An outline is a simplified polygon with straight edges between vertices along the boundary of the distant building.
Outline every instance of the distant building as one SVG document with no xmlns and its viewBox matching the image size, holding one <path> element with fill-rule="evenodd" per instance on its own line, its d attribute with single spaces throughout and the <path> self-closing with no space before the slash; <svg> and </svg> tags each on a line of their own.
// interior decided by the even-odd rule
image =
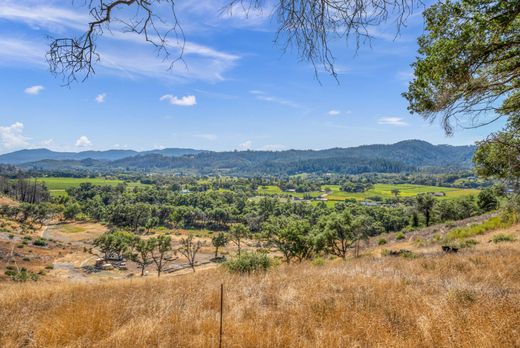
<svg viewBox="0 0 520 348">
<path fill-rule="evenodd" d="M 190 190 L 186 189 L 182 189 L 180 193 L 182 194 L 186 194 L 190 193 Z"/>
<path fill-rule="evenodd" d="M 376 206 L 380 205 L 380 202 L 364 201 L 360 203 L 363 205 L 366 206 Z"/>
<path fill-rule="evenodd" d="M 434 192 L 433 195 L 437 197 L 445 197 L 446 195 L 446 193 L 444 192 Z"/>
</svg>

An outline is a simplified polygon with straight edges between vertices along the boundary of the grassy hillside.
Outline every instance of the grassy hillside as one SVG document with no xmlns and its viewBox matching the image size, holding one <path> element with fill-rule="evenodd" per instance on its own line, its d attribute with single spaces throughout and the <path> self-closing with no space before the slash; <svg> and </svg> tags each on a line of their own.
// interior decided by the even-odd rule
<svg viewBox="0 0 520 348">
<path fill-rule="evenodd" d="M 219 284 L 224 283 L 225 290 L 224 327 L 223 347 L 323 347 L 356 346 L 407 347 L 415 346 L 502 347 L 520 346 L 520 302 L 520 226 L 516 225 L 506 231 L 497 231 L 476 237 L 480 244 L 455 254 L 444 254 L 438 249 L 413 247 L 414 257 L 382 257 L 373 250 L 373 255 L 345 261 L 333 260 L 282 266 L 267 273 L 250 276 L 236 276 L 219 269 L 175 277 L 132 279 L 91 284 L 53 283 L 0 284 L 0 347 L 30 346 L 117 347 L 218 347 Z M 498 233 L 514 236 L 516 242 L 487 243 Z M 408 248 L 416 244 L 404 240 Z"/>
</svg>

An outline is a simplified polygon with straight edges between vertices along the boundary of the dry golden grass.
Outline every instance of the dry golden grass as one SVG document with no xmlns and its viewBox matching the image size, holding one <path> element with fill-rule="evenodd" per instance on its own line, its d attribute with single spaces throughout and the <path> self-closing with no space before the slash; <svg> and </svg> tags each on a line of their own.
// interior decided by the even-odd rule
<svg viewBox="0 0 520 348">
<path fill-rule="evenodd" d="M 397 257 L 366 257 L 348 261 L 330 260 L 323 267 L 309 263 L 280 267 L 266 274 L 247 276 L 231 275 L 222 270 L 201 271 L 194 274 L 160 279 L 153 278 L 120 280 L 95 284 L 52 283 L 0 284 L 0 347 L 216 347 L 218 340 L 219 289 L 221 281 L 225 284 L 224 347 L 516 347 L 520 346 L 520 242 L 498 244 L 483 242 L 475 248 L 453 255 L 432 255 L 409 259 Z M 518 236 L 518 226 L 512 232 Z"/>
</svg>

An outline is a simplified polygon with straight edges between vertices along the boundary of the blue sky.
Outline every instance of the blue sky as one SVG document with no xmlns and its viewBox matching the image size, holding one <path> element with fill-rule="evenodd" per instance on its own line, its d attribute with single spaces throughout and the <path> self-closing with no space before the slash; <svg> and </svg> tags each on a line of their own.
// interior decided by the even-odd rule
<svg viewBox="0 0 520 348">
<path fill-rule="evenodd" d="M 394 39 L 395 26 L 391 23 L 371 29 L 375 39 L 356 53 L 353 45 L 340 40 L 331 43 L 339 73 L 339 83 L 322 72 L 318 83 L 310 63 L 300 61 L 294 52 L 283 53 L 273 42 L 276 26 L 266 13 L 251 13 L 247 19 L 238 9 L 231 14 L 219 12 L 222 3 L 216 0 L 185 1 L 177 10 L 188 42 L 184 57 L 186 64 L 177 64 L 170 70 L 150 45 L 141 42 L 132 35 L 116 31 L 98 41 L 101 60 L 96 66 L 97 73 L 85 82 L 63 87 L 63 81 L 49 73 L 44 57 L 50 37 L 59 37 L 79 33 L 88 21 L 88 9 L 65 1 L 1 0 L 0 5 L 0 153 L 26 148 L 46 147 L 55 150 L 78 151 L 90 149 L 129 148 L 139 150 L 168 147 L 186 147 L 215 150 L 246 150 L 318 149 L 376 143 L 391 143 L 412 138 L 425 140 L 433 143 L 470 144 L 482 138 L 501 125 L 497 124 L 475 130 L 457 129 L 454 136 L 446 137 L 437 123 L 431 124 L 406 112 L 407 103 L 401 96 L 411 75 L 410 65 L 417 53 L 416 39 L 423 31 L 422 17 L 419 12 L 409 19 L 399 38 Z"/>
</svg>

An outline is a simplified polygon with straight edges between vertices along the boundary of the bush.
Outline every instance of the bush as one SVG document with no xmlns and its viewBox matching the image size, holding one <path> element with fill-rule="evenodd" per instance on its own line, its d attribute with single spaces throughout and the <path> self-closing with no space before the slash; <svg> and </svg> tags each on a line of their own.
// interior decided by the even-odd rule
<svg viewBox="0 0 520 348">
<path fill-rule="evenodd" d="M 398 232 L 397 234 L 396 232 L 395 239 L 397 240 L 401 240 L 405 239 L 405 234 L 402 232 Z"/>
<path fill-rule="evenodd" d="M 240 255 L 223 264 L 230 272 L 234 273 L 249 274 L 261 271 L 265 272 L 266 271 L 273 266 L 273 262 L 271 258 L 264 254 L 260 253 L 255 253 L 245 252 Z"/>
<path fill-rule="evenodd" d="M 395 250 L 383 249 L 381 253 L 382 256 L 397 256 L 410 259 L 413 259 L 417 257 L 417 254 L 416 254 L 409 250 L 405 249 Z"/>
<path fill-rule="evenodd" d="M 39 239 L 34 240 L 32 244 L 35 246 L 39 246 L 42 247 L 49 245 L 48 244 L 46 240 L 42 238 L 37 238 Z"/>
<path fill-rule="evenodd" d="M 378 240 L 378 245 L 383 245 L 387 244 L 387 240 L 384 238 L 382 238 Z"/>
<path fill-rule="evenodd" d="M 459 242 L 459 248 L 469 248 L 475 246 L 479 242 L 474 239 L 469 239 L 464 241 L 463 240 L 460 244 Z"/>
<path fill-rule="evenodd" d="M 29 280 L 36 281 L 40 278 L 39 277 L 36 273 L 29 271 L 25 268 L 21 268 L 19 271 L 11 269 L 7 270 L 4 274 L 12 279 L 11 280 L 18 282 L 25 282 Z"/>
<path fill-rule="evenodd" d="M 511 242 L 515 241 L 515 238 L 512 236 L 513 235 L 500 233 L 501 234 L 495 234 L 497 235 L 493 236 L 491 241 L 496 244 L 496 243 L 505 242 Z"/>
</svg>

